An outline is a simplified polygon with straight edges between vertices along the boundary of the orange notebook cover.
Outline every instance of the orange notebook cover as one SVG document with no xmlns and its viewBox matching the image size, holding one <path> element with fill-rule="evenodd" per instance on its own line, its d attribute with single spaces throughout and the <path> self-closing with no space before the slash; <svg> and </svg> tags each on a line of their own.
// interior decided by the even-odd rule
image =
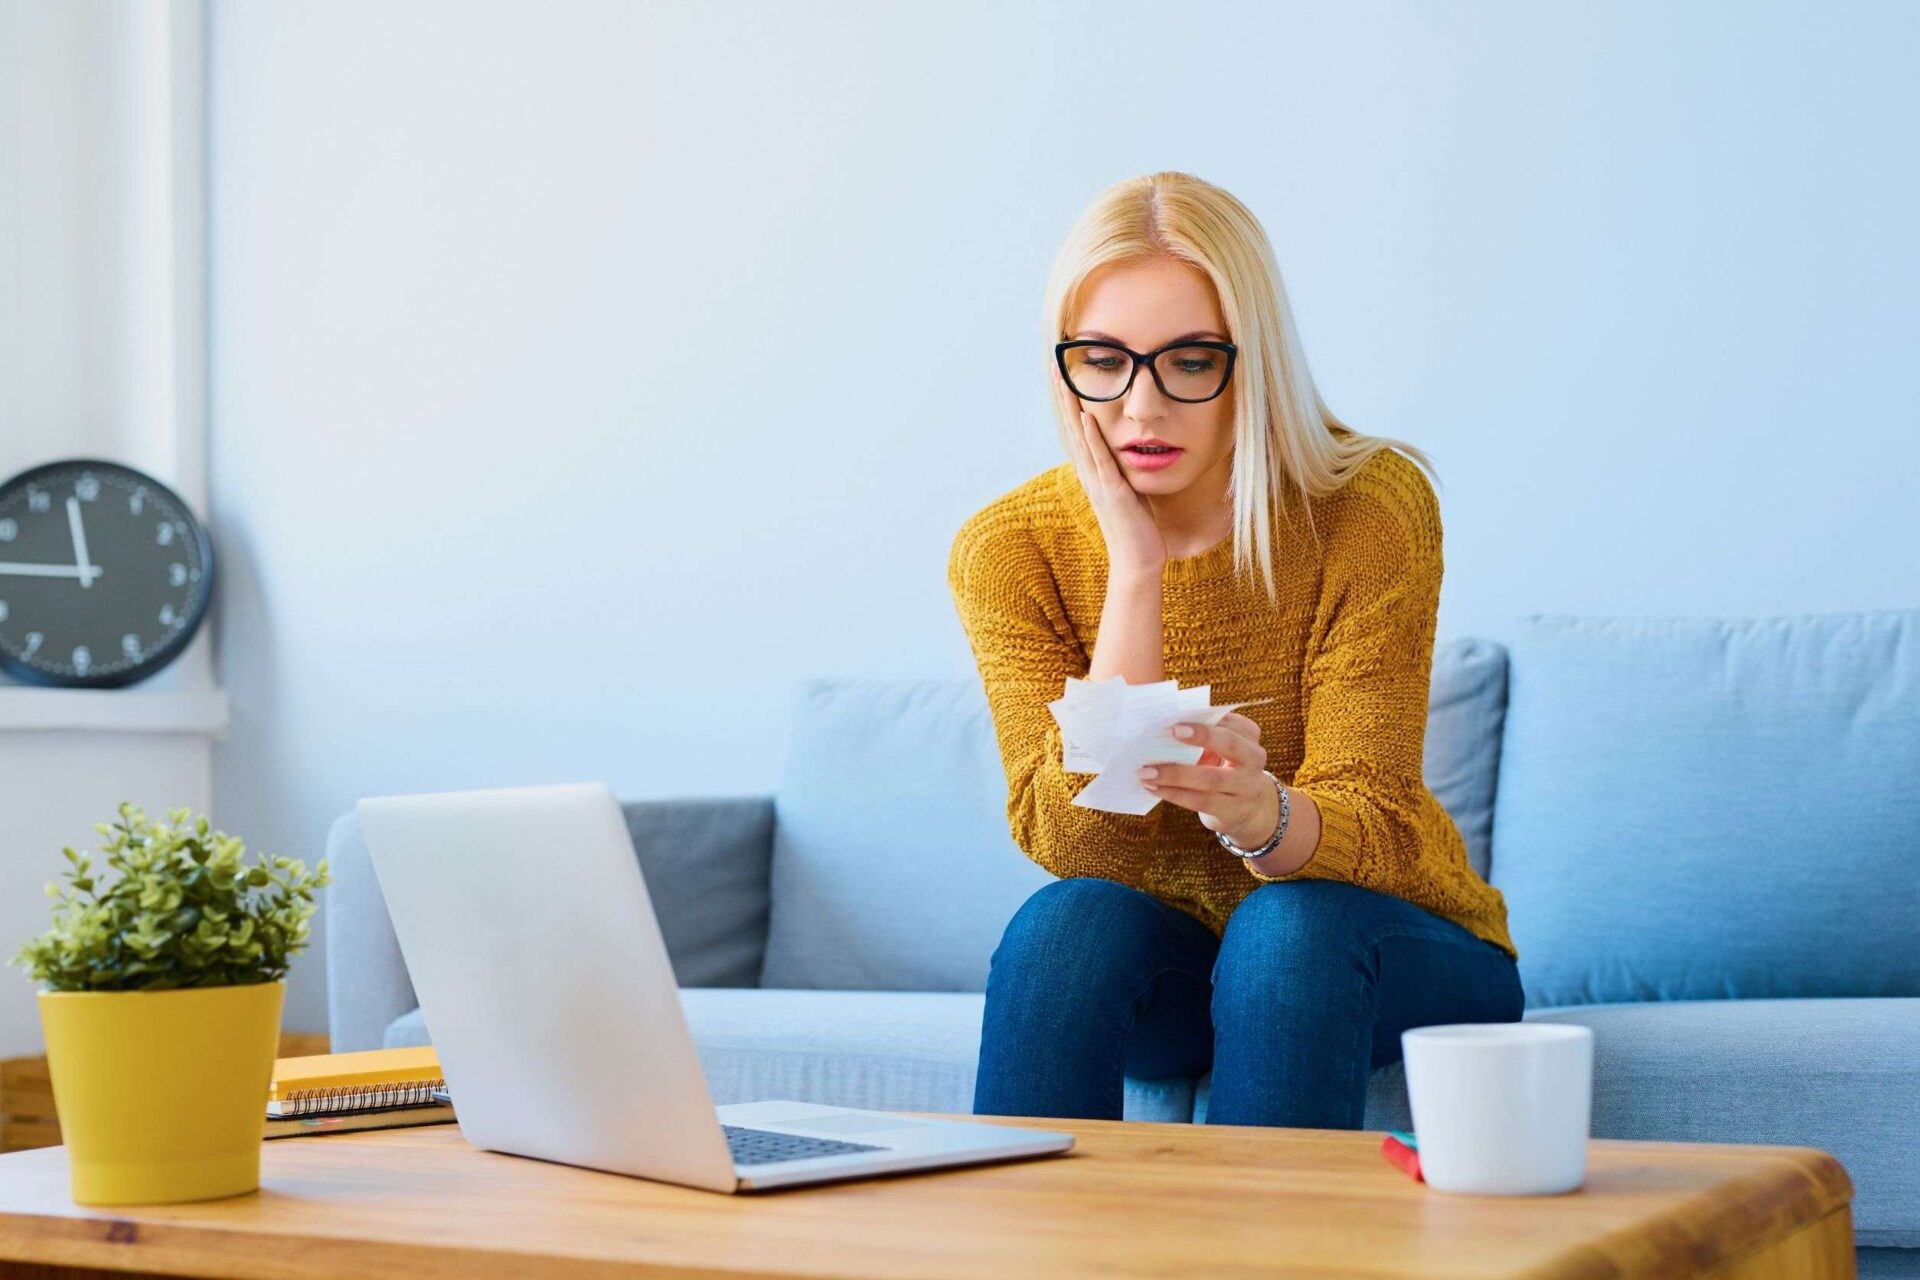
<svg viewBox="0 0 1920 1280">
<path fill-rule="evenodd" d="M 301 1114 L 428 1102 L 433 1089 L 446 1087 L 434 1049 L 428 1046 L 277 1058 L 269 1088 L 269 1113 Z"/>
</svg>

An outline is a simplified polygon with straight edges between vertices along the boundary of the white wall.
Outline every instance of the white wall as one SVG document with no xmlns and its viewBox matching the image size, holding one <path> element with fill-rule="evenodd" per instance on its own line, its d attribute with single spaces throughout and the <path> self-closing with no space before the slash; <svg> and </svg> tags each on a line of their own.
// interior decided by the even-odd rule
<svg viewBox="0 0 1920 1280">
<path fill-rule="evenodd" d="M 0 479 L 51 459 L 103 455 L 153 474 L 205 512 L 204 12 L 199 1 L 0 0 Z M 111 819 L 123 799 L 157 812 L 179 806 L 209 810 L 211 751 L 226 711 L 212 678 L 208 627 L 168 670 L 133 688 L 109 692 L 24 688 L 0 675 L 0 961 L 52 923 L 46 883 L 63 880 L 62 845 L 97 848 L 94 823 Z M 34 985 L 19 967 L 0 980 L 0 1056 L 35 1055 L 43 1049 Z"/>
<path fill-rule="evenodd" d="M 807 673 L 966 674 L 972 667 L 943 582 L 951 532 L 977 506 L 1058 459 L 1036 361 L 1036 315 L 1046 267 L 1071 218 L 1104 183 L 1155 167 L 1185 168 L 1229 187 L 1258 211 L 1274 240 L 1325 396 L 1352 423 L 1421 444 L 1437 458 L 1449 549 L 1441 634 L 1490 634 L 1527 610 L 1716 614 L 1913 606 L 1920 597 L 1912 379 L 1920 211 L 1908 137 L 1920 100 L 1906 57 L 1920 26 L 1914 5 L 1146 4 L 275 4 L 215 4 L 211 37 L 211 311 L 216 535 L 231 567 L 218 659 L 235 702 L 235 731 L 216 759 L 216 799 L 230 824 L 283 851 L 314 855 L 330 819 L 364 793 L 598 777 L 630 797 L 769 791 L 777 782 L 792 686 Z M 318 963 L 297 974 L 290 1022 L 320 1025 Z"/>
<path fill-rule="evenodd" d="M 197 506 L 204 500 L 204 219 L 203 10 L 197 0 L 134 4 L 89 0 L 57 4 L 0 0 L 0 246 L 0 450 L 0 478 L 54 458 L 102 454 L 155 474 Z"/>
</svg>

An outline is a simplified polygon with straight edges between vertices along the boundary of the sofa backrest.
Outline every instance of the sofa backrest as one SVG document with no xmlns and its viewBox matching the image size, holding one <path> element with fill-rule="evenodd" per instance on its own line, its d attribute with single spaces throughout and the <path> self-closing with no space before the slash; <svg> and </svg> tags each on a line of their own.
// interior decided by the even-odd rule
<svg viewBox="0 0 1920 1280">
<path fill-rule="evenodd" d="M 794 708 L 785 771 L 774 801 L 770 912 L 762 985 L 771 987 L 984 991 L 990 957 L 1006 924 L 1027 896 L 1051 878 L 1011 840 L 1006 815 L 1006 780 L 984 691 L 977 676 L 954 678 L 817 678 L 803 682 Z M 1485 875 L 1505 693 L 1505 650 L 1493 641 L 1465 637 L 1435 645 L 1424 771 L 1428 784 L 1460 825 L 1476 867 Z"/>
<path fill-rule="evenodd" d="M 1740 619 L 1526 617 L 1510 640 L 1509 689 L 1493 830 L 1493 882 L 1505 896 L 1529 1006 L 1663 999 L 1920 995 L 1920 610 Z"/>
<path fill-rule="evenodd" d="M 762 986 L 788 988 L 983 991 L 988 959 L 1005 923 L 1027 896 L 1051 877 L 1012 842 L 1005 814 L 1005 780 L 984 695 L 977 679 L 822 678 L 803 681 L 793 712 L 786 764 L 774 801 L 770 912 Z"/>
</svg>

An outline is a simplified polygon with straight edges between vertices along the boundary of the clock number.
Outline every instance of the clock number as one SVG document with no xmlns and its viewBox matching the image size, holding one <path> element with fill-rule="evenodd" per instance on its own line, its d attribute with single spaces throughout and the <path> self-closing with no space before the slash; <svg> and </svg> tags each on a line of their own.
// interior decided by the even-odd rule
<svg viewBox="0 0 1920 1280">
<path fill-rule="evenodd" d="M 159 615 L 159 619 L 162 624 L 168 626 L 172 626 L 177 618 L 172 604 L 164 605 Z"/>
<path fill-rule="evenodd" d="M 18 536 L 18 524 L 13 518 L 0 519 L 0 541 L 12 541 Z"/>
<path fill-rule="evenodd" d="M 174 526 L 168 522 L 162 522 L 157 529 L 157 543 L 162 546 L 168 546 L 172 544 L 174 537 Z"/>
<path fill-rule="evenodd" d="M 122 651 L 125 657 L 136 660 L 140 657 L 141 651 L 139 635 L 131 633 L 122 636 Z"/>
<path fill-rule="evenodd" d="M 0 622 L 5 622 L 9 616 L 9 606 L 5 600 L 0 600 Z"/>
<path fill-rule="evenodd" d="M 78 646 L 72 652 L 72 664 L 78 674 L 86 675 L 91 665 L 91 652 L 86 646 Z"/>
<path fill-rule="evenodd" d="M 99 495 L 100 487 L 98 479 L 90 473 L 84 473 L 75 484 L 75 496 L 83 501 L 91 502 L 96 500 Z"/>
<path fill-rule="evenodd" d="M 129 504 L 131 514 L 137 516 L 143 513 L 147 489 L 143 486 L 137 486 L 130 495 Z"/>
<path fill-rule="evenodd" d="M 188 572 L 185 565 L 177 562 L 169 565 L 169 580 L 172 586 L 177 587 L 184 586 L 188 580 Z"/>
<path fill-rule="evenodd" d="M 51 495 L 46 491 L 30 486 L 28 490 L 28 502 L 30 511 L 36 513 L 43 513 L 49 511 L 51 506 Z"/>
<path fill-rule="evenodd" d="M 36 653 L 44 642 L 44 634 L 37 631 L 27 633 L 25 637 L 23 656 L 30 657 Z"/>
</svg>

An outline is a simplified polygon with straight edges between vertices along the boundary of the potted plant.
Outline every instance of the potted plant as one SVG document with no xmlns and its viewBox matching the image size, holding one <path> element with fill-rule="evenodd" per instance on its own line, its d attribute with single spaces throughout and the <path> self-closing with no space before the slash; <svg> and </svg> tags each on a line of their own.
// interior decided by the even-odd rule
<svg viewBox="0 0 1920 1280">
<path fill-rule="evenodd" d="M 120 874 L 109 884 L 94 873 L 90 856 L 66 847 L 68 889 L 49 882 L 46 895 L 57 899 L 52 930 L 23 944 L 13 961 L 48 985 L 37 993 L 55 1106 L 69 1156 L 73 1199 L 82 1204 L 129 1204 L 210 1199 L 258 1190 L 266 1101 L 278 1043 L 288 961 L 307 945 L 314 890 L 332 882 L 324 859 L 310 875 L 303 861 L 277 856 L 246 866 L 243 843 L 182 808 L 167 812 L 167 822 L 152 822 L 140 807 L 122 803 L 117 824 L 99 824 L 106 864 Z"/>
</svg>

